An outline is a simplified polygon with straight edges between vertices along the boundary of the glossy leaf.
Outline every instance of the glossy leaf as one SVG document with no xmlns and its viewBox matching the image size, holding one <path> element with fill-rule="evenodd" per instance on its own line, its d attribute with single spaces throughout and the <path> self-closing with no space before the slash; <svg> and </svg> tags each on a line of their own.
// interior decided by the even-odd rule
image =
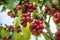
<svg viewBox="0 0 60 40">
<path fill-rule="evenodd" d="M 52 0 L 46 0 L 45 4 L 46 3 L 47 6 L 48 4 L 49 9 L 52 9 L 51 4 L 52 6 Z"/>
<path fill-rule="evenodd" d="M 58 4 L 58 0 L 53 0 L 54 3 Z"/>
<path fill-rule="evenodd" d="M 38 6 L 40 7 L 41 11 L 44 4 L 45 4 L 45 0 L 41 0 L 43 1 L 39 1 L 38 4 Z"/>
<path fill-rule="evenodd" d="M 60 3 L 59 0 L 57 5 L 60 10 Z"/>
<path fill-rule="evenodd" d="M 31 34 L 30 30 L 29 29 L 29 25 L 30 27 L 29 23 L 27 23 L 27 27 L 26 27 L 22 29 L 23 33 L 23 40 L 30 40 Z"/>
<path fill-rule="evenodd" d="M 19 10 L 18 13 L 21 18 L 22 15 L 22 10 Z"/>
<path fill-rule="evenodd" d="M 38 0 L 28 0 L 31 2 L 36 2 L 34 3 L 38 4 Z"/>
<path fill-rule="evenodd" d="M 32 18 L 34 19 L 38 19 L 37 15 L 36 14 L 32 14 Z"/>
<path fill-rule="evenodd" d="M 16 19 L 14 21 L 14 27 L 17 27 L 19 25 L 21 17 L 20 19 L 20 17 L 16 17 Z"/>
<path fill-rule="evenodd" d="M 1 35 L 3 36 L 10 35 L 10 34 L 7 30 L 3 29 L 1 31 Z"/>
<path fill-rule="evenodd" d="M 11 10 L 14 10 L 12 9 L 17 8 L 15 7 L 19 4 L 20 0 L 9 0 L 9 2 L 6 6 L 5 4 L 6 8 L 7 8 Z"/>
<path fill-rule="evenodd" d="M 12 40 L 23 40 L 23 37 L 20 33 L 14 32 L 12 38 Z"/>
<path fill-rule="evenodd" d="M 57 27 L 60 27 L 60 23 L 59 24 L 58 22 Z"/>
<path fill-rule="evenodd" d="M 3 28 L 4 27 L 0 26 L 0 33 L 1 31 Z M 0 34 L 0 40 L 2 37 L 1 32 Z"/>
</svg>

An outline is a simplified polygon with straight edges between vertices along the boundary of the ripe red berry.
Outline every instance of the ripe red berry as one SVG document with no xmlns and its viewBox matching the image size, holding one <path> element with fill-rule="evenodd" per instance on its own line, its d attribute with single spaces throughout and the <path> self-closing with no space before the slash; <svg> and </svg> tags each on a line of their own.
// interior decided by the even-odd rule
<svg viewBox="0 0 60 40">
<path fill-rule="evenodd" d="M 58 29 L 59 33 L 60 31 L 60 26 Z"/>
<path fill-rule="evenodd" d="M 29 17 L 26 18 L 28 22 L 32 22 L 33 20 Z"/>
<path fill-rule="evenodd" d="M 57 5 L 53 3 L 52 6 L 53 9 L 54 7 L 57 11 L 58 9 Z"/>
<path fill-rule="evenodd" d="M 57 32 L 55 34 L 55 40 L 60 40 L 60 28 L 58 28 Z"/>
<path fill-rule="evenodd" d="M 41 20 L 36 20 L 33 22 L 39 25 L 43 23 L 43 21 Z"/>
<path fill-rule="evenodd" d="M 21 24 L 23 27 L 27 27 L 25 26 L 27 25 L 25 21 L 21 21 L 20 25 Z"/>
<path fill-rule="evenodd" d="M 33 12 L 33 9 L 28 9 L 27 12 Z"/>
<path fill-rule="evenodd" d="M 27 4 L 26 2 L 25 7 L 28 7 L 28 3 Z"/>
<path fill-rule="evenodd" d="M 22 17 L 22 20 L 26 21 L 26 17 Z"/>
<path fill-rule="evenodd" d="M 8 31 L 12 31 L 13 32 L 14 31 L 14 27 L 11 25 L 9 26 L 8 27 Z"/>
<path fill-rule="evenodd" d="M 33 3 L 29 3 L 28 6 L 29 9 L 33 8 Z"/>
<path fill-rule="evenodd" d="M 59 18 L 55 18 L 54 21 L 56 24 L 59 23 Z"/>
<path fill-rule="evenodd" d="M 47 5 L 45 5 L 45 11 L 47 12 L 49 9 Z"/>
<path fill-rule="evenodd" d="M 26 12 L 27 16 L 31 16 L 31 12 L 27 12 L 27 14 Z"/>
<path fill-rule="evenodd" d="M 40 24 L 39 28 L 40 26 L 40 29 L 44 29 L 44 28 L 43 24 Z"/>
<path fill-rule="evenodd" d="M 55 18 L 59 18 L 60 17 L 60 13 L 56 12 L 55 14 L 54 12 L 54 16 Z"/>
<path fill-rule="evenodd" d="M 47 15 L 50 15 L 51 14 L 51 10 L 48 10 Z"/>
<path fill-rule="evenodd" d="M 40 20 L 40 24 L 43 24 L 43 22 L 44 21 Z"/>
<path fill-rule="evenodd" d="M 21 10 L 22 6 L 21 5 L 17 5 L 16 10 Z"/>
</svg>

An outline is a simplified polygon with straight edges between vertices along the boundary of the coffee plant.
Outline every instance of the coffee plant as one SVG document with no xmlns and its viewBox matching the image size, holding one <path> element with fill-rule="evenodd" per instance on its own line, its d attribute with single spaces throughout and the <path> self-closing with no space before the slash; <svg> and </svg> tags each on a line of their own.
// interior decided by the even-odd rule
<svg viewBox="0 0 60 40">
<path fill-rule="evenodd" d="M 8 13 L 6 14 L 12 18 L 14 18 L 14 20 L 13 25 L 6 25 L 6 27 L 2 27 L 4 26 L 0 25 L 0 40 L 30 40 L 31 39 L 31 35 L 33 35 L 37 38 L 35 39 L 38 40 L 38 37 L 42 34 L 44 36 L 45 40 L 60 40 L 60 0 L 0 0 L 0 5 L 3 5 L 3 7 L 1 11 L 1 12 L 7 10 L 5 9 L 9 9 Z M 57 26 L 56 30 L 57 29 L 56 33 L 54 34 L 51 32 L 50 27 L 50 23 L 49 25 L 51 17 L 53 17 L 53 19 L 52 19 L 56 25 Z M 48 22 L 46 21 L 47 17 L 48 14 L 49 17 Z M 45 29 L 47 32 L 42 31 Z M 43 8 L 44 6 L 44 10 Z"/>
</svg>

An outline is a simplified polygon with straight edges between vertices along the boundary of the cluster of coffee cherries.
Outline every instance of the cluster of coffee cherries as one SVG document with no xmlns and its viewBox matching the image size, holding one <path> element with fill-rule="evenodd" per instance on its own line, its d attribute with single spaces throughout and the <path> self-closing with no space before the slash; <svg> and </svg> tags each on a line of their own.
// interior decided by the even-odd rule
<svg viewBox="0 0 60 40">
<path fill-rule="evenodd" d="M 42 31 L 44 28 L 43 21 L 41 20 L 34 20 L 32 23 L 31 27 L 30 25 L 30 31 L 33 33 L 31 34 L 38 35 L 42 32 Z"/>
<path fill-rule="evenodd" d="M 54 21 L 56 24 L 60 22 L 60 11 L 57 6 L 57 5 L 53 3 L 52 6 L 52 10 L 49 9 L 48 6 L 45 5 L 45 10 L 48 15 L 50 15 L 52 13 L 54 17 Z"/>
<path fill-rule="evenodd" d="M 51 11 L 53 11 L 54 21 L 56 24 L 60 22 L 60 11 L 57 6 L 56 4 L 53 4 L 52 8 L 53 6 L 53 10 Z"/>
<path fill-rule="evenodd" d="M 11 36 L 4 36 L 3 35 L 2 40 L 11 40 Z"/>
<path fill-rule="evenodd" d="M 35 10 L 37 6 L 35 3 L 28 2 L 30 3 L 25 3 L 23 11 L 24 13 L 29 12 L 33 12 L 33 10 Z"/>
<path fill-rule="evenodd" d="M 31 15 L 34 9 L 35 11 L 36 7 L 36 4 L 32 3 L 26 3 L 24 6 L 23 13 L 22 17 L 21 24 L 23 27 L 26 27 L 27 23 L 26 25 L 27 21 L 29 22 L 32 22 L 33 20 L 31 17 Z"/>
<path fill-rule="evenodd" d="M 55 34 L 55 40 L 60 40 L 60 28 L 58 28 L 57 32 Z"/>
<path fill-rule="evenodd" d="M 10 26 L 6 26 L 8 27 L 4 30 L 8 30 L 6 31 L 10 32 L 14 33 L 12 32 L 17 32 L 17 33 L 21 32 L 20 26 L 15 27 L 15 29 L 11 24 Z M 12 36 L 10 35 L 6 36 L 2 36 L 2 40 L 11 40 Z"/>
<path fill-rule="evenodd" d="M 49 9 L 47 5 L 45 5 L 45 13 L 46 11 L 47 15 L 50 15 L 51 14 L 51 10 Z"/>
<path fill-rule="evenodd" d="M 18 17 L 18 13 L 17 13 L 10 11 L 6 14 L 12 18 Z"/>
<path fill-rule="evenodd" d="M 11 32 L 17 31 L 18 33 L 21 32 L 20 27 L 20 26 L 15 27 L 15 29 L 11 24 L 10 27 L 9 25 L 7 29 L 10 33 Z"/>
<path fill-rule="evenodd" d="M 33 10 L 35 10 L 37 6 L 35 3 L 34 3 L 28 2 L 30 3 L 25 3 L 24 6 L 24 8 L 22 8 L 22 5 L 18 5 L 16 6 L 16 10 L 18 10 L 18 11 L 22 9 L 23 13 L 29 12 L 33 12 Z"/>
<path fill-rule="evenodd" d="M 26 25 L 27 22 L 32 22 L 34 20 L 31 18 L 31 14 L 32 13 L 28 12 L 24 14 L 23 14 L 20 24 L 24 27 L 26 27 L 27 23 Z"/>
<path fill-rule="evenodd" d="M 47 5 L 45 5 L 45 11 L 47 14 L 48 15 L 52 14 L 51 13 L 55 14 L 54 13 L 59 10 L 56 4 L 52 3 L 52 9 L 49 9 Z"/>
</svg>

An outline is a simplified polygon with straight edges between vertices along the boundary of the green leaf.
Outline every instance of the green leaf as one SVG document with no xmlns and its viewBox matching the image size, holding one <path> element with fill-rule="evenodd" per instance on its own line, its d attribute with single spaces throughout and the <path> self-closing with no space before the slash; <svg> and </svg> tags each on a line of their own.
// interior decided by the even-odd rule
<svg viewBox="0 0 60 40">
<path fill-rule="evenodd" d="M 57 27 L 60 27 L 60 23 L 59 24 L 58 22 Z"/>
<path fill-rule="evenodd" d="M 3 29 L 1 31 L 1 35 L 3 36 L 10 35 L 10 34 L 7 30 Z"/>
<path fill-rule="evenodd" d="M 1 31 L 3 28 L 4 27 L 0 26 L 0 33 Z M 2 37 L 1 32 L 0 34 L 0 40 Z"/>
<path fill-rule="evenodd" d="M 59 0 L 57 5 L 60 10 L 60 3 Z"/>
<path fill-rule="evenodd" d="M 58 4 L 58 0 L 53 0 L 54 3 Z"/>
<path fill-rule="evenodd" d="M 16 17 L 16 19 L 14 21 L 14 27 L 17 27 L 19 25 L 21 17 L 20 19 L 20 17 Z"/>
<path fill-rule="evenodd" d="M 7 8 L 11 10 L 14 10 L 12 9 L 17 8 L 15 7 L 19 4 L 20 0 L 11 0 L 7 1 L 10 2 L 6 5 L 6 9 Z"/>
<path fill-rule="evenodd" d="M 46 40 L 50 40 L 50 39 L 46 33 L 42 33 L 45 39 Z"/>
<path fill-rule="evenodd" d="M 34 13 L 32 15 L 33 20 L 34 19 L 38 19 L 37 15 Z"/>
<path fill-rule="evenodd" d="M 26 27 L 22 29 L 23 33 L 23 40 L 29 40 L 31 35 L 31 33 L 29 29 L 30 24 L 28 23 L 27 22 L 27 27 Z"/>
<path fill-rule="evenodd" d="M 18 13 L 21 18 L 22 14 L 22 10 L 18 11 Z"/>
<path fill-rule="evenodd" d="M 56 5 L 57 3 L 57 6 L 60 10 L 60 4 L 59 0 L 53 0 Z"/>
<path fill-rule="evenodd" d="M 20 33 L 14 32 L 12 38 L 12 40 L 23 40 L 23 37 Z"/>
<path fill-rule="evenodd" d="M 7 4 L 7 0 L 0 0 L 0 5 Z"/>
<path fill-rule="evenodd" d="M 39 1 L 38 4 L 38 5 L 42 11 L 42 8 L 45 2 L 45 0 L 41 0 L 43 1 Z"/>
<path fill-rule="evenodd" d="M 52 9 L 52 0 L 46 0 L 45 4 L 46 2 L 46 5 L 48 5 L 49 9 Z"/>
<path fill-rule="evenodd" d="M 31 2 L 36 2 L 34 3 L 38 4 L 38 0 L 28 0 Z"/>
</svg>

